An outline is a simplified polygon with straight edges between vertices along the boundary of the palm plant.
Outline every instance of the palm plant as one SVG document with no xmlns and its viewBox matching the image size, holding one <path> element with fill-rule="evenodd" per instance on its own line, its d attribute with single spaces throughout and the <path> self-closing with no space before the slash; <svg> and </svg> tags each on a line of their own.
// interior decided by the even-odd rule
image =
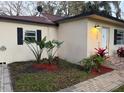
<svg viewBox="0 0 124 93">
<path fill-rule="evenodd" d="M 45 48 L 46 46 L 48 56 L 49 62 L 51 65 L 53 58 L 54 58 L 56 53 L 60 47 L 63 42 L 59 42 L 58 40 L 54 40 L 46 42 Z"/>
<path fill-rule="evenodd" d="M 41 41 L 31 40 L 25 40 L 25 42 L 34 55 L 36 59 L 36 62 L 39 63 L 40 63 L 41 56 L 43 52 L 44 47 L 45 49 L 46 37 L 44 37 Z M 33 43 L 29 43 L 32 42 L 33 41 Z"/>
</svg>

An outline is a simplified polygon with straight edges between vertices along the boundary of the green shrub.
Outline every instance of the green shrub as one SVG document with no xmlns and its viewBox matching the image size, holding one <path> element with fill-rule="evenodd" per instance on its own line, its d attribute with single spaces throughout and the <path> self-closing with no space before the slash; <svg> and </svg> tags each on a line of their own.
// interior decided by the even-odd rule
<svg viewBox="0 0 124 93">
<path fill-rule="evenodd" d="M 89 57 L 82 60 L 81 59 L 81 64 L 86 72 L 89 72 L 87 73 L 91 72 L 92 69 L 96 69 L 99 73 L 101 65 L 104 63 L 105 59 L 102 57 L 98 55 L 93 55 Z"/>
<path fill-rule="evenodd" d="M 94 67 L 99 73 L 101 65 L 103 64 L 105 60 L 104 57 L 98 55 L 95 55 L 91 56 L 91 58 L 93 61 L 95 65 L 94 66 Z"/>
<path fill-rule="evenodd" d="M 84 70 L 89 73 L 94 67 L 95 65 L 92 59 L 89 57 L 90 58 L 86 58 L 81 61 L 81 65 L 83 65 Z"/>
</svg>

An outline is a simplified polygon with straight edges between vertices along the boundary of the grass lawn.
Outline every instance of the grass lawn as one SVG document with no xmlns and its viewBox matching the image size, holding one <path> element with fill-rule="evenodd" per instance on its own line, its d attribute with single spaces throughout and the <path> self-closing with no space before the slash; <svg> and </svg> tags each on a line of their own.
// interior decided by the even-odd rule
<svg viewBox="0 0 124 93">
<path fill-rule="evenodd" d="M 67 88 L 69 86 L 71 86 L 87 79 L 92 78 L 96 76 L 94 75 L 89 74 L 89 75 L 82 70 L 81 71 L 81 67 L 77 65 L 75 65 L 64 60 L 60 60 L 59 64 L 60 71 L 54 72 L 37 71 L 33 71 L 29 69 L 32 69 L 30 68 L 33 63 L 34 62 L 25 62 L 17 63 L 17 62 L 9 64 L 9 66 L 11 77 L 13 87 L 14 91 L 26 92 L 41 91 L 59 91 L 60 89 Z"/>
<path fill-rule="evenodd" d="M 124 92 L 124 85 L 122 86 L 121 86 L 113 91 L 114 92 Z"/>
</svg>

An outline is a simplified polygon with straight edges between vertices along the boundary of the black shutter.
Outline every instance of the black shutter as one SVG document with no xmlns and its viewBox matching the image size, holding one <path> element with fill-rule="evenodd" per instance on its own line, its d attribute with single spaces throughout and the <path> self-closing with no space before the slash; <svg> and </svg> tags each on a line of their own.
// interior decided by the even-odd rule
<svg viewBox="0 0 124 93">
<path fill-rule="evenodd" d="M 37 30 L 37 41 L 40 42 L 41 40 L 41 36 L 42 38 L 41 34 L 41 30 Z"/>
<path fill-rule="evenodd" d="M 23 45 L 23 28 L 17 28 L 17 44 L 19 45 Z"/>
<path fill-rule="evenodd" d="M 114 45 L 118 44 L 117 43 L 117 29 L 114 29 Z"/>
</svg>

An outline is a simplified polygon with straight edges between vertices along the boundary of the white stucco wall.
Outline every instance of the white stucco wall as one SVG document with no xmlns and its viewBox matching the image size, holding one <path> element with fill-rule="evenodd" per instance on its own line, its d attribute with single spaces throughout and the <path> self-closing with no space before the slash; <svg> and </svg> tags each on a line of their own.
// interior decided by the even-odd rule
<svg viewBox="0 0 124 93">
<path fill-rule="evenodd" d="M 109 34 L 108 32 L 109 36 L 109 55 L 112 55 L 118 48 L 119 47 L 124 46 L 124 45 L 114 45 L 114 29 L 123 29 L 124 31 L 124 27 L 120 26 L 116 24 L 109 23 L 97 20 L 91 19 L 88 20 L 88 24 L 87 39 L 88 40 L 87 43 L 88 41 L 87 46 L 87 56 L 91 56 L 89 55 L 94 54 L 95 50 L 96 49 L 93 49 L 98 47 L 97 37 L 97 33 L 94 31 L 93 30 L 94 26 L 96 25 L 100 25 L 100 27 L 98 33 L 99 37 L 98 35 L 99 39 L 98 37 L 99 42 L 100 40 L 99 45 L 101 45 L 101 37 L 100 39 L 101 35 L 101 32 L 100 31 L 102 27 L 106 27 L 110 29 Z"/>
<path fill-rule="evenodd" d="M 109 34 L 109 54 L 111 55 L 119 47 L 124 45 L 114 45 L 114 29 L 124 29 L 124 27 L 120 26 L 116 24 L 107 23 L 102 21 L 91 19 L 81 19 L 81 18 L 79 19 L 62 22 L 60 22 L 59 27 L 52 26 L 48 25 L 34 24 L 25 23 L 1 20 L 0 23 L 0 48 L 2 45 L 6 46 L 7 50 L 3 52 L 0 51 L 0 62 L 6 62 L 8 63 L 18 61 L 34 60 L 34 56 L 32 52 L 29 49 L 26 44 L 21 45 L 17 45 L 17 27 L 22 27 L 23 29 L 23 31 L 28 30 L 35 30 L 39 29 L 42 30 L 42 37 L 47 36 L 48 41 L 49 40 L 51 40 L 55 39 L 60 41 L 64 41 L 64 42 L 58 52 L 58 56 L 71 62 L 76 63 L 80 61 L 82 59 L 88 56 L 89 56 L 95 52 L 94 48 L 97 48 L 98 45 L 96 35 L 92 30 L 96 24 L 100 25 L 102 27 L 107 27 L 110 29 Z M 47 56 L 48 55 L 44 52 L 42 56 L 42 58 Z M 99 36 L 100 38 L 100 34 L 99 32 Z"/>
<path fill-rule="evenodd" d="M 1 21 L 0 24 L 0 46 L 4 45 L 5 47 L 6 45 L 7 50 L 3 52 L 0 51 L 0 62 L 5 62 L 9 63 L 12 62 L 19 61 L 34 60 L 34 56 L 32 52 L 29 49 L 26 44 L 21 45 L 17 45 L 17 27 L 22 27 L 23 29 L 23 31 L 28 30 L 32 30 L 36 31 L 38 29 L 42 30 L 42 37 L 47 36 L 47 38 L 48 40 L 57 39 L 57 28 L 55 26 L 43 25 L 35 24 L 23 23 L 11 22 L 13 21 L 9 22 L 9 21 L 4 22 L 6 21 Z M 43 57 L 47 57 L 46 53 L 44 52 L 42 56 Z"/>
<path fill-rule="evenodd" d="M 58 38 L 60 41 L 64 41 L 64 42 L 61 48 L 60 49 L 58 54 L 60 55 L 58 56 L 69 61 L 75 63 L 79 62 L 80 60 L 86 57 L 87 53 L 87 41 L 86 43 L 87 39 L 87 20 L 81 19 L 77 19 L 79 20 L 75 20 L 71 21 L 73 20 L 66 22 L 60 23 L 58 31 Z"/>
</svg>

